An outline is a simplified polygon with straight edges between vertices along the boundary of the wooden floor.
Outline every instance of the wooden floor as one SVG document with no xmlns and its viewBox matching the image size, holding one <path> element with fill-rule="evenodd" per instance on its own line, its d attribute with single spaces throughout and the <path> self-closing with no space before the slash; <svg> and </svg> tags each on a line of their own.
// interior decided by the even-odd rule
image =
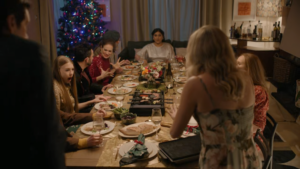
<svg viewBox="0 0 300 169">
<path fill-rule="evenodd" d="M 282 142 L 275 142 L 274 145 L 274 151 L 277 150 L 291 150 L 296 154 L 295 158 L 287 162 L 282 164 L 289 166 L 294 166 L 292 167 L 300 168 L 300 119 L 299 117 L 296 119 L 287 112 L 275 98 L 270 95 L 270 93 L 275 92 L 277 91 L 276 87 L 269 83 L 269 110 L 268 112 L 274 119 L 278 124 L 277 131 L 276 129 L 276 134 L 284 141 Z"/>
</svg>

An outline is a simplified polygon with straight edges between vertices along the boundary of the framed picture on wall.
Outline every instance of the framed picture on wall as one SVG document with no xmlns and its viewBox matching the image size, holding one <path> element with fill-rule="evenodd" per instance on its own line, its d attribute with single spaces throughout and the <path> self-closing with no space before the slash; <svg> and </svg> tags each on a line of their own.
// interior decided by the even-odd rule
<svg viewBox="0 0 300 169">
<path fill-rule="evenodd" d="M 110 0 L 93 0 L 98 3 L 100 8 L 102 9 L 102 20 L 106 22 L 110 22 L 111 21 L 110 8 Z"/>
<path fill-rule="evenodd" d="M 233 21 L 254 21 L 256 18 L 256 0 L 234 0 L 233 13 Z"/>
</svg>

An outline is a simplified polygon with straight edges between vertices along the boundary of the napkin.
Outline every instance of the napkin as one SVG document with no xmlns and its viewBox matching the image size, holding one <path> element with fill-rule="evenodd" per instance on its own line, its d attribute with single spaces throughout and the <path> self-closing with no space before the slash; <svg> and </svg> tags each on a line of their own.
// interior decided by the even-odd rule
<svg viewBox="0 0 300 169">
<path fill-rule="evenodd" d="M 138 137 L 138 140 L 135 140 L 136 144 L 126 153 L 124 155 L 121 159 L 119 163 L 121 167 L 122 166 L 127 165 L 135 162 L 139 159 L 145 158 L 149 156 L 149 152 L 148 152 L 147 148 L 144 143 L 145 143 L 145 136 L 142 134 L 141 133 Z"/>
</svg>

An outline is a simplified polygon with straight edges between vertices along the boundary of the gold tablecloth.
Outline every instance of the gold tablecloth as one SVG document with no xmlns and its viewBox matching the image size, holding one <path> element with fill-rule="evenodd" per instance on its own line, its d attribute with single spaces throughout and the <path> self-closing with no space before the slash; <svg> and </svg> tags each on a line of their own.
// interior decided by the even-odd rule
<svg viewBox="0 0 300 169">
<path fill-rule="evenodd" d="M 136 138 L 131 139 L 123 138 L 118 134 L 120 129 L 125 126 L 120 120 L 116 120 L 113 116 L 109 121 L 117 123 L 113 131 L 107 134 L 103 135 L 105 140 L 103 150 L 97 163 L 97 167 L 104 167 L 102 168 L 111 167 L 119 167 L 119 162 L 121 158 L 118 152 L 118 148 L 123 144 L 131 140 L 138 139 Z M 176 165 L 172 163 L 165 160 L 161 160 L 160 156 L 157 154 L 155 157 L 137 162 L 136 163 L 124 166 L 122 167 L 139 168 L 178 168 L 178 167 L 198 168 L 198 163 L 197 161 L 180 165 Z M 169 133 L 170 133 L 170 128 L 161 126 L 158 132 L 159 137 L 157 141 L 155 138 L 156 133 L 146 136 L 146 140 L 154 143 L 157 145 L 162 142 L 169 141 L 173 140 Z M 130 104 L 126 103 L 133 97 L 128 95 L 135 93 L 135 87 L 131 92 L 125 95 L 123 102 L 123 107 L 130 109 Z M 178 84 L 174 89 L 175 92 L 172 90 L 169 91 L 169 98 L 174 98 L 180 96 L 180 94 L 176 92 L 177 88 L 183 86 L 183 84 Z M 172 123 L 173 121 L 169 114 L 168 114 L 166 109 L 166 113 L 163 117 L 163 122 L 168 122 Z M 76 131 L 75 137 L 83 138 L 88 136 L 80 132 L 80 128 Z M 137 117 L 136 122 L 144 122 L 152 117 Z M 115 100 L 115 95 L 109 94 L 106 89 L 104 93 L 105 96 L 111 96 L 110 100 Z M 170 105 L 166 104 L 165 106 L 167 110 Z M 97 109 L 92 109 L 91 113 L 95 112 Z M 138 82 L 138 78 L 132 81 Z M 114 79 L 111 83 L 114 84 Z"/>
</svg>

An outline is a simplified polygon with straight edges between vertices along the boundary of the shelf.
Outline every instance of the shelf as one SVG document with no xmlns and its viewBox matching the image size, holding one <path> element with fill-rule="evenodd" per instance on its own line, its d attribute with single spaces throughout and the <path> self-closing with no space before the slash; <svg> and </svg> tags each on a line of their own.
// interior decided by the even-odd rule
<svg viewBox="0 0 300 169">
<path fill-rule="evenodd" d="M 258 42 L 279 42 L 281 41 L 277 41 L 263 40 L 252 40 L 248 39 L 236 38 L 230 38 L 228 39 L 233 39 L 241 41 L 245 41 Z"/>
</svg>

